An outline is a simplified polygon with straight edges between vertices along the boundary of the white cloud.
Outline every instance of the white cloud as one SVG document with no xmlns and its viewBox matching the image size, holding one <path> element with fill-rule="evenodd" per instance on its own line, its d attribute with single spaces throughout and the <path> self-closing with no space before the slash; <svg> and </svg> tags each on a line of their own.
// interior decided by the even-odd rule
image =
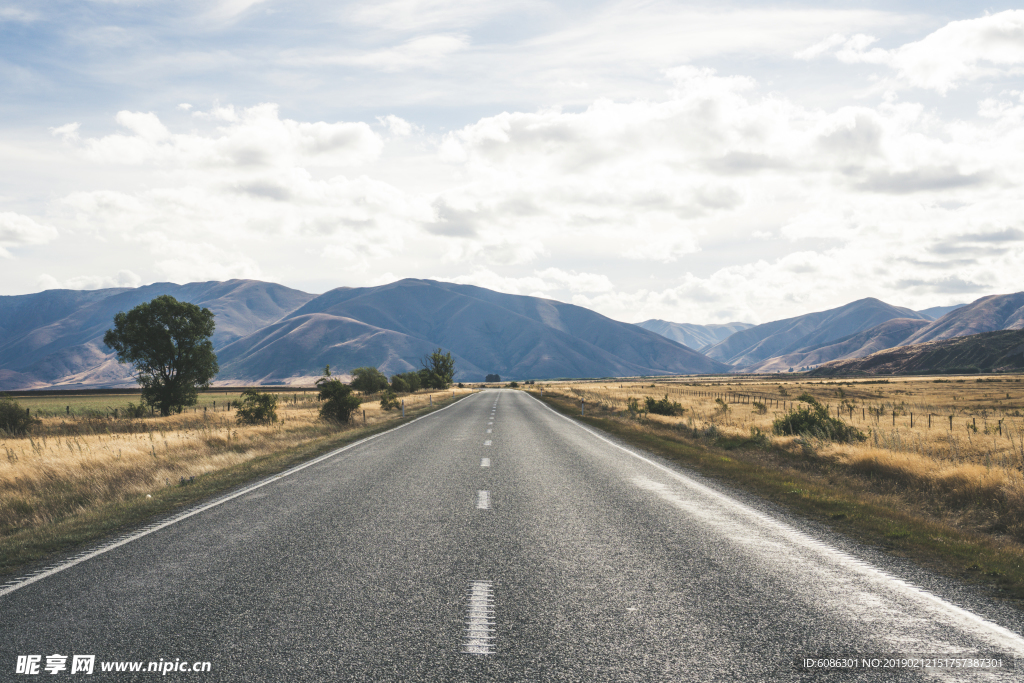
<svg viewBox="0 0 1024 683">
<path fill-rule="evenodd" d="M 413 126 L 407 121 L 395 115 L 387 115 L 386 117 L 377 117 L 380 124 L 388 128 L 389 132 L 394 136 L 401 137 L 409 136 L 413 131 Z"/>
<path fill-rule="evenodd" d="M 55 240 L 58 236 L 58 232 L 54 227 L 40 223 L 28 216 L 12 212 L 0 212 L 0 257 L 12 258 L 12 254 L 5 248 L 11 248 L 30 245 L 44 244 Z"/>
<path fill-rule="evenodd" d="M 123 287 L 134 288 L 142 284 L 142 279 L 136 274 L 129 270 L 120 270 L 114 276 L 89 275 L 73 276 L 61 282 L 56 278 L 46 273 L 41 274 L 37 280 L 41 289 L 57 289 L 90 290 L 110 288 L 119 288 Z"/>
<path fill-rule="evenodd" d="M 57 127 L 49 128 L 52 135 L 59 137 L 66 142 L 77 142 L 79 138 L 78 131 L 80 127 L 80 123 L 74 122 Z"/>
<path fill-rule="evenodd" d="M 236 113 L 232 107 L 216 107 L 208 116 L 226 123 L 208 135 L 195 132 L 172 134 L 155 114 L 124 111 L 118 113 L 116 122 L 130 131 L 131 135 L 117 134 L 83 140 L 83 148 L 88 158 L 99 162 L 125 164 L 161 163 L 174 166 L 263 167 L 301 165 L 358 166 L 378 158 L 384 143 L 366 123 L 301 122 L 279 118 L 277 105 L 264 103 Z"/>
<path fill-rule="evenodd" d="M 951 22 L 922 39 L 891 50 L 871 46 L 879 39 L 860 33 L 848 39 L 839 33 L 794 54 L 797 59 L 812 59 L 833 51 L 839 61 L 850 64 L 862 63 L 887 65 L 896 70 L 899 78 L 910 86 L 934 90 L 944 94 L 966 81 L 1024 73 L 1024 10 L 1009 10 L 975 19 Z"/>
</svg>

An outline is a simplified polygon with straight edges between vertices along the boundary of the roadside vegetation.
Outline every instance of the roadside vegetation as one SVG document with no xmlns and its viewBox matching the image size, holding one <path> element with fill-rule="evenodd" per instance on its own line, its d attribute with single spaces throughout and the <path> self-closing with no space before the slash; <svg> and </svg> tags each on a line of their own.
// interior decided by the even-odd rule
<svg viewBox="0 0 1024 683">
<path fill-rule="evenodd" d="M 199 393 L 197 405 L 162 418 L 147 408 L 137 417 L 125 409 L 139 401 L 139 393 L 6 399 L 20 417 L 29 409 L 33 423 L 27 431 L 5 430 L 0 435 L 0 575 L 16 572 L 33 562 L 103 537 L 256 478 L 272 474 L 341 445 L 400 423 L 401 413 L 383 411 L 375 398 L 350 394 L 356 401 L 348 422 L 320 419 L 322 403 L 313 389 L 288 392 Z M 445 392 L 425 391 L 404 395 L 408 420 L 471 393 L 469 389 L 451 389 Z"/>
<path fill-rule="evenodd" d="M 537 394 L 568 414 L 579 415 L 581 401 L 586 401 L 586 420 L 621 437 L 713 475 L 720 476 L 856 536 L 955 575 L 989 584 L 998 594 L 1024 602 L 1024 385 L 1019 375 L 836 381 L 743 379 L 697 381 L 693 378 L 638 382 L 574 382 L 537 384 Z M 674 406 L 670 414 L 647 409 L 658 404 Z"/>
</svg>

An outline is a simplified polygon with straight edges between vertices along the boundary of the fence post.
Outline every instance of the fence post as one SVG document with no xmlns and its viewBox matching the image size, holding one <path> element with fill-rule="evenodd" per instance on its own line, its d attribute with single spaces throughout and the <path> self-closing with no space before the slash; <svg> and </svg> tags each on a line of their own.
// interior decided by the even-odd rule
<svg viewBox="0 0 1024 683">
<path fill-rule="evenodd" d="M 363 415 L 363 419 L 364 427 L 366 424 L 366 413 L 365 409 L 362 411 Z"/>
<path fill-rule="evenodd" d="M 950 414 L 949 419 L 950 430 L 952 430 L 953 426 L 953 416 L 951 415 Z"/>
<path fill-rule="evenodd" d="M 581 399 L 581 415 L 585 415 L 585 399 Z"/>
<path fill-rule="evenodd" d="M 402 402 L 402 417 L 405 417 L 405 400 L 403 397 Z"/>
</svg>

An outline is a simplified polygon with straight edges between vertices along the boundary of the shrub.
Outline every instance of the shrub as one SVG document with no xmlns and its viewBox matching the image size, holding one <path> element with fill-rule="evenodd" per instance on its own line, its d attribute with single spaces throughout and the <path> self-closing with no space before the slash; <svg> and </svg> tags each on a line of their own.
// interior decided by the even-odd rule
<svg viewBox="0 0 1024 683">
<path fill-rule="evenodd" d="M 810 396 L 809 405 L 796 407 L 787 414 L 776 419 L 773 423 L 772 432 L 777 435 L 800 435 L 804 437 L 810 435 L 825 440 L 847 443 L 854 441 L 863 441 L 867 437 L 859 430 L 846 424 L 840 419 L 829 416 L 826 407 Z M 802 397 L 809 395 L 803 394 L 799 400 L 806 400 Z"/>
<path fill-rule="evenodd" d="M 278 397 L 266 392 L 259 392 L 255 389 L 247 389 L 243 394 L 237 409 L 236 418 L 237 423 L 241 425 L 266 425 L 277 421 L 276 409 Z"/>
<path fill-rule="evenodd" d="M 125 417 L 140 419 L 146 416 L 146 407 L 144 403 L 140 401 L 139 405 L 129 402 L 127 407 L 123 410 Z"/>
<path fill-rule="evenodd" d="M 771 445 L 771 440 L 769 436 L 758 427 L 750 427 L 750 439 L 757 447 L 764 448 L 769 448 Z"/>
<path fill-rule="evenodd" d="M 26 409 L 22 408 L 14 399 L 8 396 L 0 396 L 0 431 L 6 432 L 10 434 L 25 434 L 33 424 L 39 421 L 30 417 Z"/>
<path fill-rule="evenodd" d="M 361 403 L 359 398 L 352 394 L 352 388 L 339 380 L 331 377 L 328 365 L 323 376 L 317 380 L 316 385 L 318 389 L 318 398 L 322 403 L 320 410 L 320 418 L 327 420 L 342 423 L 349 421 L 352 411 L 358 409 Z"/>
<path fill-rule="evenodd" d="M 760 415 L 766 414 L 768 409 L 765 403 L 755 401 L 752 404 L 754 413 Z"/>
<path fill-rule="evenodd" d="M 715 398 L 716 406 L 716 412 L 721 415 L 725 415 L 729 410 L 729 406 L 724 400 L 720 398 Z"/>
<path fill-rule="evenodd" d="M 410 391 L 409 383 L 400 375 L 392 375 L 390 383 L 390 393 L 406 393 Z"/>
<path fill-rule="evenodd" d="M 657 400 L 651 397 L 645 397 L 646 408 L 646 412 L 660 415 L 673 416 L 682 414 L 685 410 L 678 402 L 669 401 L 667 393 L 663 399 Z"/>
<path fill-rule="evenodd" d="M 511 388 L 518 388 L 519 386 L 519 384 L 515 381 L 511 381 L 507 386 Z"/>
<path fill-rule="evenodd" d="M 647 413 L 646 404 L 641 407 L 639 399 L 632 397 L 627 397 L 626 409 L 631 419 L 636 419 L 644 417 Z"/>
<path fill-rule="evenodd" d="M 388 390 L 383 393 L 380 401 L 380 405 L 383 410 L 388 411 L 398 408 L 402 405 L 400 401 L 392 390 Z"/>
<path fill-rule="evenodd" d="M 788 396 L 789 394 L 788 390 L 780 384 L 778 388 L 778 393 L 782 396 Z M 792 368 L 789 370 L 792 371 Z"/>
<path fill-rule="evenodd" d="M 466 387 L 465 386 L 464 383 L 460 382 L 459 382 L 457 386 L 461 389 Z"/>
<path fill-rule="evenodd" d="M 350 385 L 352 389 L 363 392 L 365 394 L 369 394 L 384 390 L 389 386 L 388 378 L 376 368 L 372 367 L 360 367 L 352 370 L 353 379 Z"/>
</svg>

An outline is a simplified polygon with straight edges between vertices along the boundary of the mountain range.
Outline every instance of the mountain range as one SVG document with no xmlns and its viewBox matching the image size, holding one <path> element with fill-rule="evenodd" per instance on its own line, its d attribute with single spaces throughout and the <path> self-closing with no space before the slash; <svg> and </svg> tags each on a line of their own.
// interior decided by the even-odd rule
<svg viewBox="0 0 1024 683">
<path fill-rule="evenodd" d="M 439 347 L 451 352 L 456 361 L 456 380 L 479 381 L 492 372 L 511 378 L 535 378 L 718 373 L 730 368 L 685 346 L 634 325 L 618 322 L 581 307 L 542 298 L 504 294 L 473 286 L 409 279 L 378 287 L 338 288 L 317 296 L 271 283 L 246 280 L 186 284 L 160 283 L 134 289 L 113 289 L 89 291 L 53 290 L 31 295 L 0 297 L 0 391 L 59 386 L 119 386 L 133 383 L 128 372 L 101 342 L 115 315 L 163 293 L 208 308 L 215 313 L 216 331 L 212 339 L 221 368 L 216 384 L 309 384 L 329 363 L 337 373 L 368 365 L 390 374 L 419 368 L 419 359 Z"/>
<path fill-rule="evenodd" d="M 19 296 L 0 296 L 0 390 L 58 387 L 133 386 L 130 373 L 101 342 L 115 315 L 164 293 L 210 309 L 217 316 L 213 341 L 221 369 L 214 384 L 310 384 L 329 363 L 336 373 L 371 365 L 388 375 L 418 368 L 422 357 L 439 347 L 454 355 L 458 381 L 479 381 L 492 372 L 510 379 L 536 379 L 742 372 L 774 373 L 817 367 L 830 362 L 869 357 L 882 350 L 944 340 L 998 330 L 1024 329 L 1024 293 L 984 297 L 970 304 L 913 311 L 869 297 L 832 309 L 757 325 L 739 322 L 713 326 L 651 320 L 635 325 L 615 321 L 585 308 L 544 298 L 505 294 L 478 287 L 425 280 L 408 279 L 376 287 L 341 287 L 317 296 L 272 283 L 249 280 L 184 284 L 159 283 L 137 288 L 116 288 L 90 291 L 54 290 Z"/>
</svg>

